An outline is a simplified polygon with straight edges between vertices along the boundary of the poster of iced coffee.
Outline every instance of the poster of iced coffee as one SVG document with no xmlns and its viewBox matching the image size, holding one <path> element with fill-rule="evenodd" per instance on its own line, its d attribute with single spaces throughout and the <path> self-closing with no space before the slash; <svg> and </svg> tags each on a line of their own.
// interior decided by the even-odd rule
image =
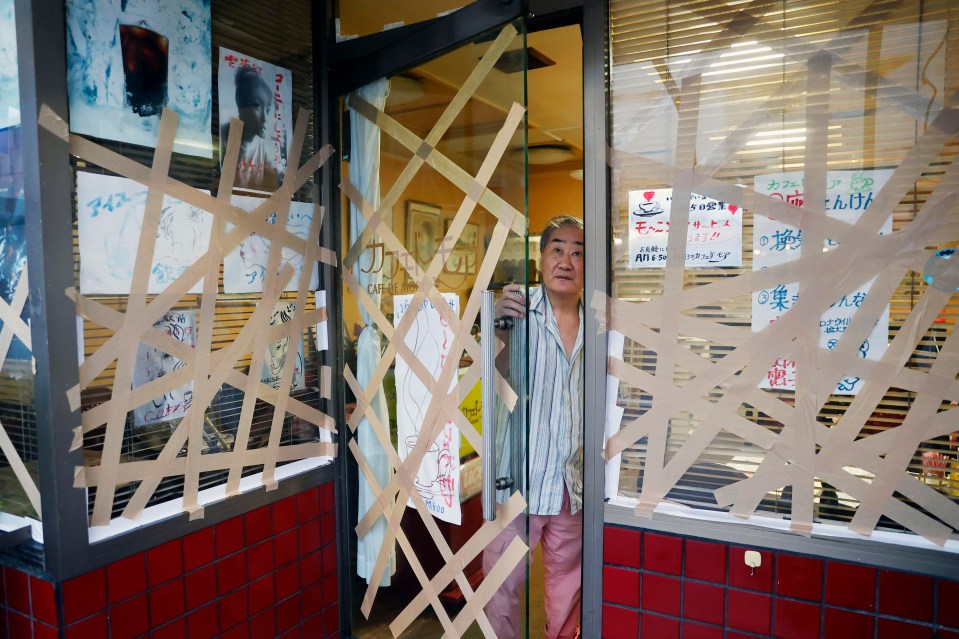
<svg viewBox="0 0 959 639">
<path fill-rule="evenodd" d="M 71 131 L 82 135 L 151 147 L 156 147 L 160 116 L 166 107 L 179 115 L 174 151 L 201 157 L 212 157 L 212 116 L 211 27 L 210 0 L 173 0 L 162 2 L 151 0 L 66 0 L 68 85 Z"/>
<path fill-rule="evenodd" d="M 243 124 L 238 163 L 234 185 L 238 189 L 272 193 L 281 183 L 285 174 L 291 141 L 292 101 L 292 76 L 291 71 L 223 47 L 219 50 L 218 85 L 220 136 L 220 159 L 221 163 L 226 149 L 231 118 L 238 118 Z"/>
</svg>

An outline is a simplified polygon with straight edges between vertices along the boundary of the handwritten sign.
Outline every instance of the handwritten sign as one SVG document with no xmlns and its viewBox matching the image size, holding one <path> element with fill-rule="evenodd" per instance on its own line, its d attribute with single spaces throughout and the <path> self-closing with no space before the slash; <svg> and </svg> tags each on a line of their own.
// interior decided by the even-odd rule
<svg viewBox="0 0 959 639">
<path fill-rule="evenodd" d="M 855 223 L 872 202 L 891 174 L 892 170 L 870 170 L 866 171 L 827 171 L 826 213 L 829 217 Z M 759 270 L 798 259 L 802 249 L 802 230 L 758 213 L 754 217 L 753 270 Z M 866 299 L 875 277 L 863 286 L 840 296 L 820 318 L 820 348 L 835 349 L 856 313 Z M 798 282 L 779 284 L 771 288 L 753 292 L 752 300 L 752 329 L 757 331 L 774 322 L 796 304 L 800 294 Z M 755 176 L 755 191 L 800 207 L 804 201 L 803 172 L 788 172 Z M 878 361 L 888 346 L 889 310 L 887 305 L 868 337 L 859 347 L 859 356 Z M 796 386 L 796 362 L 779 357 L 760 387 L 781 390 L 794 390 Z M 841 395 L 855 395 L 862 384 L 860 377 L 844 376 L 833 393 Z M 892 216 L 883 223 L 880 235 L 892 233 Z M 835 241 L 826 238 L 822 251 L 829 251 L 839 247 Z"/>
<path fill-rule="evenodd" d="M 690 209 L 687 234 L 685 268 L 734 267 L 742 265 L 742 210 L 737 206 L 693 193 L 690 198 Z M 664 268 L 667 260 L 667 249 L 673 189 L 632 190 L 628 193 L 629 255 L 628 268 Z"/>
<path fill-rule="evenodd" d="M 261 370 L 261 381 L 275 389 L 280 389 L 282 371 L 288 356 L 295 356 L 296 360 L 293 370 L 290 390 L 301 390 L 305 388 L 304 375 L 304 361 L 302 335 L 297 335 L 295 339 L 295 348 L 290 348 L 291 336 L 286 336 L 268 346 Z M 272 326 L 290 322 L 293 318 L 296 308 L 296 302 L 277 302 L 274 307 L 274 311 L 271 317 L 270 324 Z"/>
<path fill-rule="evenodd" d="M 140 426 L 182 418 L 192 404 L 193 394 L 193 380 L 171 390 L 147 403 L 134 409 L 134 426 Z M 132 386 L 137 388 L 178 370 L 187 364 L 172 355 L 141 343 L 138 348 Z M 195 311 L 179 311 L 164 314 L 153 326 L 171 337 L 192 347 L 196 345 L 195 322 Z"/>
<path fill-rule="evenodd" d="M 223 275 L 224 293 L 239 293 L 262 292 L 271 246 L 271 240 L 257 233 L 252 233 L 224 258 Z M 314 212 L 314 205 L 306 202 L 291 202 L 286 227 L 291 234 L 310 242 L 309 234 Z M 294 274 L 284 290 L 289 291 L 298 291 L 300 273 L 304 266 L 304 255 L 290 247 L 283 247 L 279 269 L 288 263 L 294 268 Z M 231 199 L 233 205 L 248 212 L 256 209 L 264 200 L 254 197 L 233 195 Z M 318 285 L 318 271 L 316 261 L 307 267 L 312 269 L 309 284 L 309 290 L 315 290 Z M 275 224 L 275 213 L 268 218 L 268 223 Z"/>
<path fill-rule="evenodd" d="M 438 436 L 430 445 L 415 478 L 414 486 L 436 518 L 455 524 L 461 523 L 460 492 L 460 432 L 451 422 L 447 422 Z M 405 460 L 417 443 L 432 396 L 404 359 L 398 355 L 395 368 L 398 455 Z M 419 309 L 404 341 L 416 356 L 420 364 L 438 380 L 449 357 L 456 357 L 457 361 L 448 365 L 458 366 L 459 354 L 451 353 L 453 332 L 430 301 L 426 300 Z M 398 325 L 410 307 L 414 295 L 394 295 L 394 325 Z M 443 293 L 444 298 L 458 318 L 460 312 L 459 295 L 451 293 Z"/>
<path fill-rule="evenodd" d="M 83 172 L 77 172 L 78 236 L 80 259 L 80 291 L 84 294 L 129 294 L 139 245 L 147 194 L 146 186 L 126 178 Z M 208 250 L 212 225 L 212 215 L 175 198 L 165 196 L 162 205 L 147 293 L 158 294 L 196 262 Z M 190 289 L 189 293 L 201 293 L 202 278 Z"/>
</svg>

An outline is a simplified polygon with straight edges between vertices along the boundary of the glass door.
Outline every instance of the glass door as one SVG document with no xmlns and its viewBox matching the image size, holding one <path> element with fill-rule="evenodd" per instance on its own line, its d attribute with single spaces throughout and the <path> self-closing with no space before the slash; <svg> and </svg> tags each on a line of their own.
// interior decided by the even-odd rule
<svg viewBox="0 0 959 639">
<path fill-rule="evenodd" d="M 523 319 L 490 331 L 480 329 L 483 294 L 500 296 L 505 285 L 527 291 L 530 265 L 527 233 L 526 46 L 521 21 L 478 36 L 436 59 L 369 84 L 344 97 L 344 156 L 341 169 L 344 286 L 341 332 L 346 354 L 343 376 L 348 401 L 341 450 L 349 470 L 350 558 L 352 635 L 359 638 L 398 637 L 524 637 L 528 636 L 525 442 L 527 335 Z M 515 612 L 495 618 L 488 613 L 490 601 Z"/>
</svg>

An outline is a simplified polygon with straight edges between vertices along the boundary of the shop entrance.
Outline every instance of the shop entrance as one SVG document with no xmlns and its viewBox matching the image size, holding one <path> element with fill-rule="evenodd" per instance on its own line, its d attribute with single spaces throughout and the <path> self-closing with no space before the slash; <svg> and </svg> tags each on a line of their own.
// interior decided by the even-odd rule
<svg viewBox="0 0 959 639">
<path fill-rule="evenodd" d="M 343 323 L 348 424 L 341 453 L 348 466 L 351 627 L 354 637 L 494 637 L 483 607 L 514 567 L 529 570 L 528 543 L 522 531 L 507 542 L 498 562 L 483 567 L 483 551 L 508 523 L 525 532 L 526 470 L 524 466 L 527 344 L 524 323 L 515 323 L 493 369 L 494 332 L 481 326 L 483 291 L 497 291 L 509 283 L 538 286 L 538 233 L 547 219 L 561 213 L 582 217 L 582 69 L 579 26 L 526 34 L 523 20 L 471 37 L 443 56 L 372 82 L 343 97 L 348 159 L 341 165 L 343 206 Z M 543 637 L 542 578 L 534 569 L 521 596 L 516 636 Z"/>
</svg>

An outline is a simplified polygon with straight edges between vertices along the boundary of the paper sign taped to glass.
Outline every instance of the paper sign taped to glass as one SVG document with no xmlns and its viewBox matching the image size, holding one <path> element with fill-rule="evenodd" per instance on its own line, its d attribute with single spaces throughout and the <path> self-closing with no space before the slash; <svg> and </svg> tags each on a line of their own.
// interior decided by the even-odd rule
<svg viewBox="0 0 959 639">
<path fill-rule="evenodd" d="M 225 293 L 247 293 L 262 292 L 272 241 L 254 231 L 224 258 L 223 275 L 223 287 Z M 314 205 L 306 202 L 290 202 L 286 228 L 292 234 L 309 241 L 309 233 L 314 213 Z M 290 247 L 283 247 L 279 269 L 289 263 L 294 269 L 294 274 L 284 290 L 297 292 L 301 271 L 304 266 L 304 255 Z M 265 201 L 255 197 L 233 195 L 231 199 L 232 205 L 249 212 L 254 210 Z M 314 262 L 307 266 L 312 269 L 309 284 L 309 290 L 316 290 L 319 281 L 317 264 Z M 276 215 L 274 212 L 268 219 L 268 223 L 275 224 Z"/>
<path fill-rule="evenodd" d="M 296 348 L 290 349 L 291 336 L 286 336 L 268 346 L 263 362 L 261 373 L 261 381 L 275 389 L 280 389 L 282 371 L 288 356 L 296 356 L 293 368 L 290 390 L 301 390 L 305 388 L 304 371 L 304 362 L 302 334 L 294 336 Z M 279 302 L 274 305 L 274 310 L 269 325 L 274 326 L 292 321 L 297 305 L 293 302 Z"/>
<path fill-rule="evenodd" d="M 697 194 L 691 194 L 690 199 L 685 268 L 738 267 L 742 265 L 742 210 L 738 206 Z M 665 268 L 666 264 L 673 188 L 628 191 L 628 220 L 629 256 L 628 269 Z"/>
<path fill-rule="evenodd" d="M 77 207 L 80 265 L 80 292 L 84 295 L 111 294 L 130 294 L 147 197 L 147 188 L 138 182 L 120 177 L 77 172 Z M 147 293 L 158 294 L 203 256 L 209 247 L 213 215 L 173 197 L 165 196 L 162 205 Z M 202 279 L 190 289 L 190 293 L 202 293 Z"/>
<path fill-rule="evenodd" d="M 156 147 L 162 109 L 168 108 L 178 113 L 179 121 L 173 150 L 181 153 L 208 158 L 212 156 L 211 0 L 126 0 L 122 2 L 103 0 L 68 0 L 66 4 L 68 85 L 71 132 L 150 147 Z"/>
<path fill-rule="evenodd" d="M 442 431 L 430 445 L 414 480 L 414 487 L 423 498 L 429 510 L 436 518 L 455 524 L 461 524 L 460 491 L 460 432 L 450 420 L 444 426 Z M 424 300 L 405 336 L 405 345 L 416 355 L 420 365 L 438 381 L 445 365 L 458 366 L 459 354 L 451 353 L 454 332 L 429 300 Z M 400 459 L 405 460 L 415 447 L 433 397 L 404 358 L 397 355 L 395 369 L 397 434 L 397 447 Z M 414 295 L 395 295 L 393 324 L 397 327 L 405 314 L 410 311 Z M 455 316 L 459 317 L 461 313 L 459 295 L 452 293 L 442 293 Z M 455 357 L 456 361 L 447 363 L 449 357 Z M 416 507 L 410 499 L 407 506 Z"/>
<path fill-rule="evenodd" d="M 855 224 L 892 174 L 892 170 L 828 171 L 825 210 L 829 217 Z M 802 249 L 802 230 L 756 212 L 754 219 L 753 270 L 759 270 L 798 259 Z M 820 318 L 820 347 L 833 350 L 866 298 L 875 278 L 862 286 L 843 295 Z M 775 321 L 798 301 L 800 293 L 798 282 L 784 282 L 774 287 L 752 292 L 752 330 L 758 331 Z M 777 198 L 799 207 L 804 203 L 803 172 L 787 172 L 755 176 L 755 191 L 759 194 Z M 859 347 L 860 357 L 878 361 L 888 347 L 889 309 L 887 305 L 867 338 Z M 796 390 L 796 361 L 779 357 L 760 387 L 779 390 Z M 846 376 L 837 384 L 834 395 L 855 395 L 864 381 L 856 376 Z M 892 233 L 892 215 L 881 226 L 880 235 Z M 826 238 L 821 251 L 836 250 L 840 245 Z"/>
<path fill-rule="evenodd" d="M 134 409 L 134 426 L 142 426 L 182 418 L 192 404 L 193 396 L 193 380 L 171 390 Z M 141 343 L 138 348 L 133 378 L 132 388 L 138 388 L 170 374 L 186 366 L 184 362 L 169 353 Z M 169 336 L 192 347 L 196 346 L 195 312 L 191 310 L 166 313 L 153 325 L 154 329 L 160 330 Z"/>
<path fill-rule="evenodd" d="M 220 133 L 220 163 L 226 150 L 231 117 L 243 121 L 243 130 L 234 184 L 235 188 L 272 193 L 283 183 L 292 140 L 292 74 L 289 70 L 232 50 L 221 47 L 219 51 L 218 82 L 218 94 Z"/>
</svg>

